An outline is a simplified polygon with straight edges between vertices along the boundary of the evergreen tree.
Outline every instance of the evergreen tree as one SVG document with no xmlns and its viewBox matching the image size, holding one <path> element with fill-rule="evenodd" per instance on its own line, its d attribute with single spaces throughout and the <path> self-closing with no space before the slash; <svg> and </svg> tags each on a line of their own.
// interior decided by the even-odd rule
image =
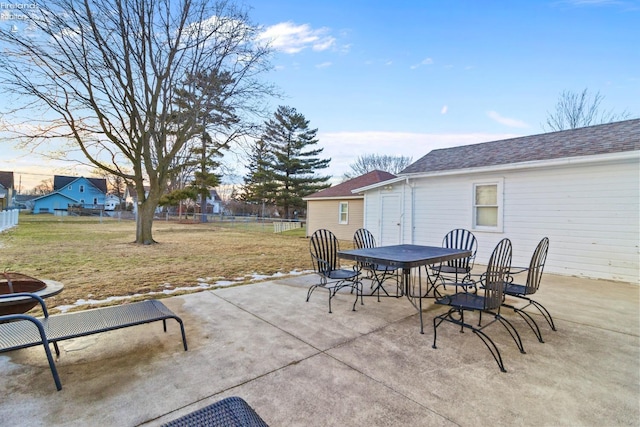
<svg viewBox="0 0 640 427">
<path fill-rule="evenodd" d="M 263 217 L 265 205 L 273 205 L 274 202 L 273 197 L 277 189 L 277 183 L 271 181 L 267 169 L 272 162 L 273 157 L 270 153 L 266 144 L 263 140 L 257 140 L 251 147 L 251 152 L 249 153 L 247 166 L 248 172 L 245 176 L 243 190 L 238 196 L 238 200 L 242 201 L 249 204 L 262 205 L 261 213 Z"/>
<path fill-rule="evenodd" d="M 293 209 L 303 209 L 305 205 L 302 198 L 329 186 L 328 181 L 330 177 L 316 175 L 317 171 L 328 167 L 331 159 L 322 159 L 318 157 L 322 152 L 324 148 L 316 148 L 318 141 L 316 137 L 317 129 L 309 129 L 309 121 L 292 107 L 279 106 L 273 117 L 265 123 L 266 128 L 257 144 L 263 144 L 268 154 L 263 156 L 257 161 L 257 165 L 252 178 L 257 192 L 263 200 L 272 200 L 277 206 L 282 208 L 284 218 L 290 218 Z"/>
<path fill-rule="evenodd" d="M 178 169 L 192 169 L 194 179 L 191 185 L 196 188 L 200 197 L 201 207 L 201 222 L 207 222 L 206 209 L 207 199 L 210 195 L 210 189 L 220 184 L 220 175 L 214 172 L 219 166 L 219 162 L 215 159 L 222 155 L 222 151 L 228 148 L 235 135 L 231 128 L 241 120 L 234 114 L 235 107 L 229 102 L 233 99 L 232 88 L 235 81 L 228 72 L 221 72 L 213 71 L 188 74 L 182 88 L 176 89 L 176 99 L 177 113 L 169 119 L 178 127 L 190 118 L 189 114 L 195 110 L 195 121 L 200 123 L 202 133 L 198 142 L 196 138 L 188 145 L 187 160 L 178 165 Z M 207 104 L 199 109 L 195 109 L 193 105 L 198 97 L 203 98 L 206 94 Z M 206 129 L 211 128 L 217 131 L 218 138 L 214 139 Z"/>
</svg>

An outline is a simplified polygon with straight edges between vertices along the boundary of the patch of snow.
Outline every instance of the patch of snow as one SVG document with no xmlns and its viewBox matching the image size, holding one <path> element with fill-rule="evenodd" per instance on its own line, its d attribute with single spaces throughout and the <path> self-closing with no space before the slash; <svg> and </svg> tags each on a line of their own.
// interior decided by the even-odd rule
<svg viewBox="0 0 640 427">
<path fill-rule="evenodd" d="M 210 276 L 205 279 L 199 277 L 196 281 L 198 284 L 194 286 L 172 288 L 171 284 L 167 282 L 160 285 L 165 288 L 163 291 L 155 291 L 142 294 L 136 294 L 124 296 L 112 296 L 102 300 L 90 299 L 80 299 L 70 305 L 63 305 L 54 307 L 62 313 L 64 313 L 73 308 L 86 305 L 100 305 L 116 301 L 128 300 L 137 297 L 159 295 L 171 295 L 177 292 L 186 291 L 201 291 L 205 289 L 230 286 L 240 284 L 247 280 L 243 277 L 239 277 L 233 280 L 220 280 L 210 284 L 213 279 Z M 252 273 L 250 281 L 256 281 L 287 276 L 306 274 L 312 272 L 309 270 L 305 270 L 301 271 L 296 270 L 286 273 L 278 272 L 270 276 Z M 88 298 L 91 298 L 93 295 L 89 293 Z"/>
</svg>

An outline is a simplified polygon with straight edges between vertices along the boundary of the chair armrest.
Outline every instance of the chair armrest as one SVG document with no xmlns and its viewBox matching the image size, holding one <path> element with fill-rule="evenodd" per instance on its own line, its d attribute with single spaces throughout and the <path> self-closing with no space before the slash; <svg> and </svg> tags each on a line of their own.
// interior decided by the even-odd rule
<svg viewBox="0 0 640 427">
<path fill-rule="evenodd" d="M 314 262 L 314 271 L 317 264 L 321 269 L 318 273 L 324 275 L 324 276 L 328 276 L 332 269 L 330 264 L 326 261 L 311 254 L 312 259 Z"/>
<path fill-rule="evenodd" d="M 527 267 L 511 267 L 509 270 L 508 274 L 510 275 L 521 274 L 521 273 L 529 271 L 529 268 Z"/>
<path fill-rule="evenodd" d="M 29 293 L 12 293 L 8 294 L 0 294 L 0 299 L 7 299 L 17 297 L 25 297 L 37 300 L 41 307 L 45 318 L 49 316 L 45 301 L 39 296 L 35 294 Z"/>
<path fill-rule="evenodd" d="M 529 272 L 530 269 L 527 267 L 511 267 L 507 273 L 506 280 L 507 284 L 512 284 L 514 281 L 514 276 L 520 274 L 527 272 Z"/>
</svg>

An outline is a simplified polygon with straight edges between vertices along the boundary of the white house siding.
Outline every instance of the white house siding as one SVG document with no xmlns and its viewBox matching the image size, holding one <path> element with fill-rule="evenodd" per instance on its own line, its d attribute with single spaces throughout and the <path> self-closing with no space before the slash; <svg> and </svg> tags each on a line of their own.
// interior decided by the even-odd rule
<svg viewBox="0 0 640 427">
<path fill-rule="evenodd" d="M 378 245 L 390 245 L 394 244 L 405 243 L 404 233 L 406 212 L 411 212 L 404 207 L 404 203 L 407 199 L 404 194 L 405 189 L 402 183 L 399 184 L 395 183 L 392 189 L 377 189 L 366 193 L 365 197 L 363 226 L 373 233 Z M 383 203 L 391 203 L 392 200 L 398 201 L 400 205 L 398 210 L 395 206 L 388 205 L 389 207 L 387 212 L 383 212 Z"/>
<path fill-rule="evenodd" d="M 555 166 L 504 170 L 471 174 L 465 173 L 426 177 L 395 184 L 403 190 L 402 243 L 440 245 L 443 235 L 453 228 L 470 228 L 479 240 L 477 263 L 486 264 L 494 246 L 504 237 L 511 239 L 514 250 L 513 265 L 527 266 L 534 248 L 543 236 L 550 238 L 550 248 L 545 271 L 561 274 L 639 283 L 640 197 L 640 167 L 637 157 L 604 162 L 567 164 Z M 491 232 L 472 230 L 472 210 L 473 182 L 503 179 L 503 232 Z M 366 191 L 365 226 L 379 236 L 380 228 L 378 219 L 384 216 L 379 212 L 381 189 Z"/>
</svg>

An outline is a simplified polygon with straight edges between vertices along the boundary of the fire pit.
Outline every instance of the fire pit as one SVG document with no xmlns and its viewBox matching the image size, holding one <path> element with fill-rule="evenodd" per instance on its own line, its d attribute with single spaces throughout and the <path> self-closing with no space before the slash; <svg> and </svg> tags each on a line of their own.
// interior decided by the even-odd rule
<svg viewBox="0 0 640 427">
<path fill-rule="evenodd" d="M 62 284 L 55 282 L 39 280 L 20 273 L 9 272 L 5 272 L 0 275 L 0 295 L 6 295 L 16 293 L 32 293 L 40 296 L 44 298 L 61 292 L 62 288 Z M 15 298 L 0 299 L 0 315 L 26 313 L 39 303 L 33 299 L 18 297 Z"/>
</svg>

